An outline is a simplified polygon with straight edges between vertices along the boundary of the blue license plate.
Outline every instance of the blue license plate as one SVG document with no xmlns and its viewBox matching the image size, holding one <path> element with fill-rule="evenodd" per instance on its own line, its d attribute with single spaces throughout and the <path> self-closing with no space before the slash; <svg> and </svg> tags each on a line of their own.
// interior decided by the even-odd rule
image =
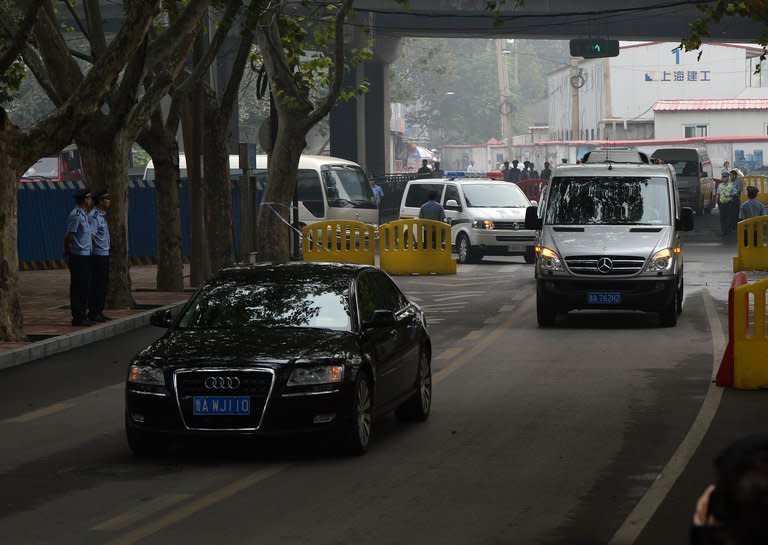
<svg viewBox="0 0 768 545">
<path fill-rule="evenodd" d="M 228 416 L 236 415 L 239 416 L 246 416 L 250 415 L 250 396 L 193 396 L 193 414 L 199 416 L 217 415 Z"/>
<path fill-rule="evenodd" d="M 587 295 L 588 304 L 595 305 L 617 305 L 621 304 L 621 293 L 611 292 L 592 292 Z"/>
</svg>

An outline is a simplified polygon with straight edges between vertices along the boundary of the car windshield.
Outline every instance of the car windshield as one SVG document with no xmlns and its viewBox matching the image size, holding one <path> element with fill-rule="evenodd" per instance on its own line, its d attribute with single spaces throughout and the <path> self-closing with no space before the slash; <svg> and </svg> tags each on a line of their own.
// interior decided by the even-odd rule
<svg viewBox="0 0 768 545">
<path fill-rule="evenodd" d="M 179 327 L 191 329 L 233 329 L 255 327 L 265 328 L 278 327 L 301 327 L 350 330 L 351 324 L 348 298 L 349 282 L 340 281 L 333 283 L 301 283 L 297 282 L 248 284 L 240 282 L 214 282 L 201 290 L 179 321 Z"/>
<path fill-rule="evenodd" d="M 328 200 L 329 206 L 334 207 L 376 208 L 375 199 L 371 187 L 362 169 L 353 165 L 331 165 L 323 168 L 322 172 Z"/>
<path fill-rule="evenodd" d="M 58 157 L 45 157 L 40 159 L 31 167 L 25 172 L 22 178 L 32 178 L 36 177 L 49 178 L 56 178 L 59 174 L 59 166 Z"/>
<path fill-rule="evenodd" d="M 496 183 L 492 184 L 468 184 L 463 186 L 464 196 L 468 207 L 473 208 L 518 208 L 530 206 L 530 203 L 523 192 L 515 184 L 505 183 Z"/>
<path fill-rule="evenodd" d="M 554 178 L 551 184 L 546 213 L 546 223 L 554 225 L 622 225 L 626 224 L 645 225 L 668 225 L 670 221 L 670 206 L 667 189 L 667 179 L 662 177 L 579 177 L 577 178 Z"/>
</svg>

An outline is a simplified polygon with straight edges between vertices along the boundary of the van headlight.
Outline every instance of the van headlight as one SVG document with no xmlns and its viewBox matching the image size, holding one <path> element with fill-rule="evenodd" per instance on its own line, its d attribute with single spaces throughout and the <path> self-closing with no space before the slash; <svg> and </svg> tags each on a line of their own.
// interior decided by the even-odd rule
<svg viewBox="0 0 768 545">
<path fill-rule="evenodd" d="M 472 223 L 472 227 L 477 229 L 494 230 L 494 222 L 491 220 L 474 220 Z"/>
<path fill-rule="evenodd" d="M 538 263 L 542 270 L 547 271 L 565 271 L 561 260 L 557 252 L 546 247 L 536 247 L 535 250 L 538 256 Z"/>
<path fill-rule="evenodd" d="M 646 267 L 646 272 L 665 272 L 672 269 L 674 262 L 674 255 L 681 253 L 681 248 L 665 248 L 655 253 L 649 261 Z"/>
</svg>

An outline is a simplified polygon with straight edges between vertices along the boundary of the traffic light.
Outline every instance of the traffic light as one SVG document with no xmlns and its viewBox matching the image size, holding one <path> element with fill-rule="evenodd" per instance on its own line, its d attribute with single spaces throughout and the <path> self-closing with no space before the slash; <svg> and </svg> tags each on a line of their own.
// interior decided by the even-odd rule
<svg viewBox="0 0 768 545">
<path fill-rule="evenodd" d="M 619 55 L 619 41 L 598 38 L 592 39 L 574 39 L 570 40 L 570 55 L 574 57 L 592 58 L 615 57 Z"/>
</svg>

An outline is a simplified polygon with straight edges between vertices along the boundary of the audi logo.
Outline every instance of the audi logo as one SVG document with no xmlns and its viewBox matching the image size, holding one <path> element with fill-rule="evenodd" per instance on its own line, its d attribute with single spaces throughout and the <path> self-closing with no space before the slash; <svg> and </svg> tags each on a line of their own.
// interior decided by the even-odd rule
<svg viewBox="0 0 768 545">
<path fill-rule="evenodd" d="M 239 388 L 241 384 L 241 382 L 239 378 L 235 376 L 210 376 L 204 379 L 204 384 L 205 388 L 211 390 L 235 390 Z"/>
<path fill-rule="evenodd" d="M 601 273 L 606 274 L 610 272 L 613 267 L 612 259 L 605 257 L 598 259 L 597 266 L 597 270 Z"/>
</svg>

